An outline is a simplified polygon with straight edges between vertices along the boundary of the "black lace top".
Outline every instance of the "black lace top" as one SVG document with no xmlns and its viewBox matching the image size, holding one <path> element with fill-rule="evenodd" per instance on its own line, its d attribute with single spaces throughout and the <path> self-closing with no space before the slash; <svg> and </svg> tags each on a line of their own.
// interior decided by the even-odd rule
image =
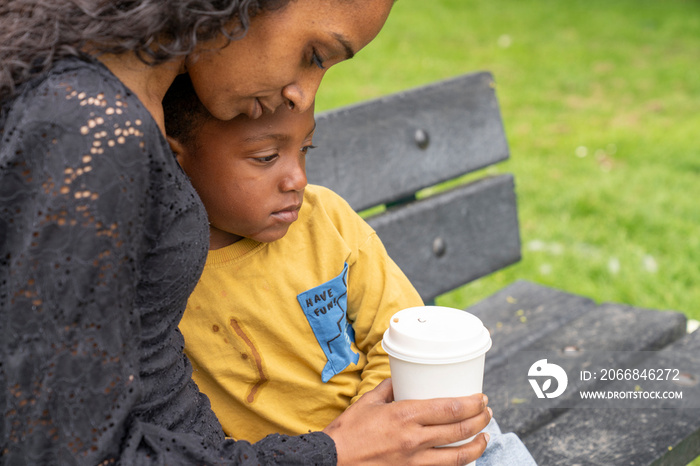
<svg viewBox="0 0 700 466">
<path fill-rule="evenodd" d="M 191 367 L 182 352 L 184 339 L 176 328 L 206 258 L 208 235 L 205 211 L 149 113 L 118 79 L 97 61 L 76 58 L 60 62 L 46 78 L 27 84 L 15 99 L 4 103 L 0 115 L 0 385 L 0 461 L 4 464 L 335 464 L 335 448 L 331 438 L 320 432 L 298 437 L 270 436 L 255 444 L 226 440 L 207 400 L 191 381 Z"/>
</svg>

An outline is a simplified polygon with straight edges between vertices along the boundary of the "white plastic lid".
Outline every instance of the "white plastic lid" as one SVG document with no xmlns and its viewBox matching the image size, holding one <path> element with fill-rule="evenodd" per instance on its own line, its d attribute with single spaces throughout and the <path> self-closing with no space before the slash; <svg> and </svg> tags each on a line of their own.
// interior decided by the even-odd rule
<svg viewBox="0 0 700 466">
<path fill-rule="evenodd" d="M 404 309 L 395 314 L 391 319 L 389 327 L 384 334 L 382 344 L 385 351 L 393 357 L 414 363 L 445 364 L 464 361 L 478 357 L 487 352 L 491 346 L 490 334 L 479 318 L 463 310 L 437 306 L 424 306 Z"/>
</svg>

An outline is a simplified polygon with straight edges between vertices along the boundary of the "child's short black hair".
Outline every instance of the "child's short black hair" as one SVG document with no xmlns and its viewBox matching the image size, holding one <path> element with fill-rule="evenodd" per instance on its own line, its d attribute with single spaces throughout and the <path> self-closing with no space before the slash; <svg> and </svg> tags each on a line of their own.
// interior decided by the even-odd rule
<svg viewBox="0 0 700 466">
<path fill-rule="evenodd" d="M 189 74 L 179 74 L 171 85 L 163 99 L 163 103 L 165 126 L 167 135 L 186 145 L 190 144 L 194 142 L 194 135 L 204 121 L 211 117 L 209 113 L 198 98 L 194 89 Z"/>
</svg>

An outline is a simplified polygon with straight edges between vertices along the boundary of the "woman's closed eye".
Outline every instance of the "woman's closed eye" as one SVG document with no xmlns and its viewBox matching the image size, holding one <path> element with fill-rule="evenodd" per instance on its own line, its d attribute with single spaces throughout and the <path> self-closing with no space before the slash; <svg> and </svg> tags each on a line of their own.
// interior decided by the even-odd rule
<svg viewBox="0 0 700 466">
<path fill-rule="evenodd" d="M 312 54 L 311 64 L 316 66 L 321 69 L 326 69 L 326 68 L 323 64 L 323 58 L 319 56 L 319 55 L 315 49 L 313 49 Z"/>
</svg>

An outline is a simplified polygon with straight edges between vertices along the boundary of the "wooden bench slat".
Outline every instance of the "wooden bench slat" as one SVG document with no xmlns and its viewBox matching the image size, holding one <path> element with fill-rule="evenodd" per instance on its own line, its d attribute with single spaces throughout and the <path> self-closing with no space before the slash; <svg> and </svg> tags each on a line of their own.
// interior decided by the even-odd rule
<svg viewBox="0 0 700 466">
<path fill-rule="evenodd" d="M 505 364 L 509 358 L 528 347 L 550 333 L 559 331 L 571 321 L 595 308 L 596 303 L 588 298 L 521 280 L 506 287 L 487 298 L 473 305 L 465 310 L 479 317 L 491 333 L 492 347 L 486 356 L 486 373 L 493 371 L 495 367 Z"/>
<path fill-rule="evenodd" d="M 356 211 L 408 197 L 419 190 L 508 158 L 508 148 L 491 75 L 488 71 L 466 75 L 320 114 L 316 116 L 317 126 L 313 142 L 318 147 L 307 167 L 308 182 L 329 187 L 345 198 Z M 425 149 L 416 144 L 416 133 L 420 129 L 428 135 L 429 141 Z"/>
<path fill-rule="evenodd" d="M 645 356 L 651 351 L 658 350 L 685 335 L 686 319 L 683 314 L 635 308 L 629 306 L 607 303 L 596 307 L 558 329 L 542 337 L 509 358 L 507 364 L 485 371 L 484 391 L 491 394 L 490 403 L 502 427 L 523 436 L 563 413 L 562 408 L 573 406 L 580 390 L 594 390 L 602 383 L 592 377 L 587 381 L 582 381 L 578 375 L 580 368 L 607 368 L 626 367 Z M 536 398 L 527 377 L 527 369 L 542 357 L 549 357 L 549 361 L 557 364 L 570 374 L 566 392 L 554 399 L 541 400 Z M 628 338 L 629 334 L 637 336 L 633 339 Z M 646 332 L 650 327 L 654 332 Z"/>
<path fill-rule="evenodd" d="M 605 465 L 629 465 L 652 464 L 656 466 L 687 464 L 700 454 L 700 408 L 685 409 L 646 408 L 642 409 L 573 409 L 523 439 L 538 464 L 555 465 L 588 464 L 600 466 Z M 700 398 L 700 362 L 697 356 L 700 352 L 700 332 L 696 331 L 680 339 L 636 366 L 640 370 L 651 367 L 676 368 L 689 375 L 693 382 L 682 386 L 684 399 L 694 400 L 695 406 Z M 616 382 L 605 386 L 605 390 L 622 390 L 626 386 Z"/>
<path fill-rule="evenodd" d="M 385 242 L 388 253 L 410 279 L 424 300 L 428 301 L 443 293 L 520 260 L 520 241 L 512 175 L 502 175 L 483 179 L 400 207 L 371 218 L 367 221 Z"/>
</svg>

